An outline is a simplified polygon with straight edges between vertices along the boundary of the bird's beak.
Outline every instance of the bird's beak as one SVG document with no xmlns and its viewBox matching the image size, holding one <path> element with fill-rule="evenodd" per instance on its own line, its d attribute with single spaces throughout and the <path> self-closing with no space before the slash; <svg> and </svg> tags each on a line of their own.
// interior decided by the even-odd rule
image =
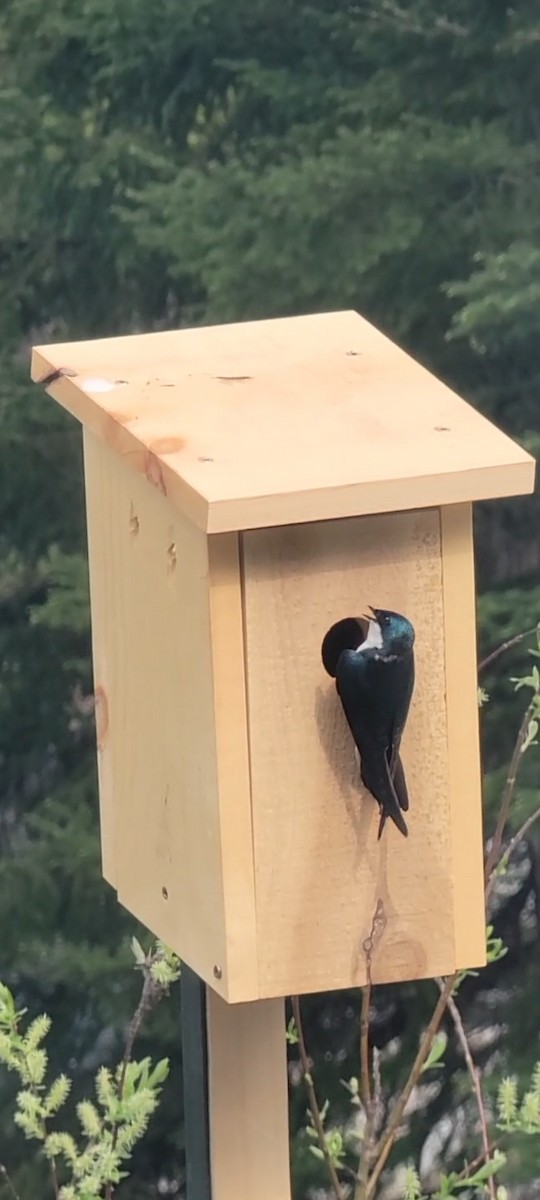
<svg viewBox="0 0 540 1200">
<path fill-rule="evenodd" d="M 362 615 L 363 619 L 369 622 L 370 621 L 376 620 L 375 614 L 373 608 L 369 605 L 367 605 L 363 614 Z"/>
</svg>

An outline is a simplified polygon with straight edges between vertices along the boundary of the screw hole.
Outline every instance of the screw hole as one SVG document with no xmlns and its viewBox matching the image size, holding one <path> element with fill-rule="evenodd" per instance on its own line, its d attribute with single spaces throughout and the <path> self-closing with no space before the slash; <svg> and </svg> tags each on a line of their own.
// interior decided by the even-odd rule
<svg viewBox="0 0 540 1200">
<path fill-rule="evenodd" d="M 131 533 L 134 537 L 138 535 L 139 529 L 139 520 L 132 505 L 131 507 L 129 524 Z"/>
<path fill-rule="evenodd" d="M 176 546 L 175 542 L 171 542 L 167 549 L 168 567 L 169 572 L 173 572 L 175 570 L 177 563 L 177 555 Z"/>
<path fill-rule="evenodd" d="M 215 964 L 213 968 L 213 973 L 214 977 L 218 980 L 222 978 L 222 969 L 219 965 Z"/>
<path fill-rule="evenodd" d="M 166 887 L 165 886 L 161 888 L 162 897 L 164 900 L 168 900 L 168 891 Z"/>
</svg>

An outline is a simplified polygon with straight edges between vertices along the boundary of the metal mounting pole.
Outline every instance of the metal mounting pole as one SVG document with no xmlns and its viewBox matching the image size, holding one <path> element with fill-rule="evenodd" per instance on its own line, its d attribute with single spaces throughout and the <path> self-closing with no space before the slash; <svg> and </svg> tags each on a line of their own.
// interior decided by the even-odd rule
<svg viewBox="0 0 540 1200">
<path fill-rule="evenodd" d="M 209 1143 L 207 1022 L 206 1013 L 206 986 L 196 973 L 183 963 L 181 978 L 181 1017 L 186 1163 L 187 1200 L 211 1200 L 210 1152 Z"/>
</svg>

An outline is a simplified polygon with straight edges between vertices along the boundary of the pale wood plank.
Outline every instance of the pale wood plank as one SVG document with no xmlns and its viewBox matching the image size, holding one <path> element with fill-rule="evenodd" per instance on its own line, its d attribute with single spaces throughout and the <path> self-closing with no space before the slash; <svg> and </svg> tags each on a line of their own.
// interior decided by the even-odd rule
<svg viewBox="0 0 540 1200">
<path fill-rule="evenodd" d="M 451 839 L 453 870 L 455 880 L 456 966 L 460 969 L 483 966 L 486 961 L 486 951 L 480 755 L 479 748 L 479 719 L 477 695 L 477 666 L 472 512 L 470 504 L 443 508 L 441 515 L 443 566 L 443 600 L 446 656 L 447 720 L 451 797 Z"/>
<path fill-rule="evenodd" d="M 222 851 L 224 906 L 227 936 L 227 957 L 228 1001 L 257 996 L 257 958 L 250 774 L 248 738 L 242 596 L 238 533 L 225 533 L 208 539 L 213 674 L 221 847 Z"/>
<path fill-rule="evenodd" d="M 278 999 L 247 1004 L 228 1005 L 208 989 L 209 1093 L 212 1188 L 212 1200 L 238 1200 L 252 1197 L 257 1200 L 290 1200 L 288 1099 L 284 1002 Z"/>
<path fill-rule="evenodd" d="M 123 904 L 182 956 L 201 976 L 227 995 L 229 965 L 227 947 L 224 887 L 234 933 L 234 970 L 246 988 L 255 989 L 254 896 L 250 896 L 251 844 L 242 826 L 248 807 L 247 754 L 240 730 L 227 758 L 222 747 L 230 721 L 223 709 L 223 670 L 229 666 L 226 654 L 219 646 L 212 661 L 212 624 L 219 636 L 232 630 L 237 644 L 240 582 L 237 574 L 237 597 L 226 569 L 237 562 L 237 546 L 213 547 L 215 579 L 211 579 L 206 535 L 169 505 L 162 494 L 134 473 L 90 433 L 84 432 L 94 650 L 95 686 L 107 719 L 98 717 L 99 767 L 105 869 Z M 232 771 L 238 790 L 237 842 L 232 852 L 228 833 L 224 842 L 228 868 L 238 867 L 239 884 L 224 883 L 220 788 L 230 797 Z M 243 683 L 242 659 L 233 673 L 233 692 L 238 702 L 239 677 Z M 244 960 L 240 959 L 237 942 L 244 944 Z"/>
<path fill-rule="evenodd" d="M 143 474 L 201 528 L 214 532 L 430 506 L 531 491 L 534 479 L 534 462 L 525 452 L 354 311 L 41 347 L 35 349 L 31 375 L 36 380 L 63 366 L 74 373 L 50 384 L 51 394 L 138 472 Z"/>
<path fill-rule="evenodd" d="M 379 900 L 384 906 L 386 927 L 372 960 L 372 977 L 378 983 L 449 973 L 456 966 L 454 893 L 462 886 L 461 864 L 452 862 L 452 806 L 462 802 L 449 791 L 440 529 L 438 511 L 427 511 L 244 533 L 245 606 L 260 989 L 261 996 L 363 985 L 367 974 L 365 945 Z M 359 614 L 366 604 L 402 610 L 416 625 L 417 682 L 402 749 L 411 800 L 408 841 L 389 825 L 381 842 L 377 843 L 378 810 L 371 798 L 360 790 L 351 740 L 334 686 L 320 662 L 320 645 L 327 628 L 342 616 Z"/>
</svg>

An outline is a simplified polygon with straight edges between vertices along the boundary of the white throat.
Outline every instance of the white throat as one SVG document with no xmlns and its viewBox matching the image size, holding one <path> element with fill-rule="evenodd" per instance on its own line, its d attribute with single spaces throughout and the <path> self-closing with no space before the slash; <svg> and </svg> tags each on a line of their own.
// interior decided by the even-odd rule
<svg viewBox="0 0 540 1200">
<path fill-rule="evenodd" d="M 382 632 L 378 622 L 374 620 L 369 621 L 367 636 L 364 641 L 356 648 L 356 652 L 360 653 L 367 650 L 374 649 L 380 650 L 383 645 L 383 641 Z"/>
</svg>

